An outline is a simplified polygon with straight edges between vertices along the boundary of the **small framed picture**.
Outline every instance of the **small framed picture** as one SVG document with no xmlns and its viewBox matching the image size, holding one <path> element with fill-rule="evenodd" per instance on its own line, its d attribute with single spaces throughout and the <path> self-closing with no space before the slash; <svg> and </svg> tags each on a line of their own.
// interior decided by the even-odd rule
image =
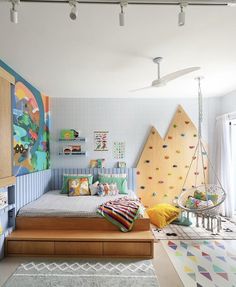
<svg viewBox="0 0 236 287">
<path fill-rule="evenodd" d="M 118 168 L 125 168 L 126 166 L 126 162 L 118 162 L 117 164 Z"/>
</svg>

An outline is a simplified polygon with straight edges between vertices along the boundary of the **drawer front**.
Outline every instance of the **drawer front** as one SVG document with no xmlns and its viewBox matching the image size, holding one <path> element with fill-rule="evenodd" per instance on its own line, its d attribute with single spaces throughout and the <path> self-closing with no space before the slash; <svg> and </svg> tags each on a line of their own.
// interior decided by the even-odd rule
<svg viewBox="0 0 236 287">
<path fill-rule="evenodd" d="M 58 255 L 102 255 L 102 242 L 55 242 L 55 254 Z"/>
<path fill-rule="evenodd" d="M 50 255 L 54 254 L 54 242 L 47 242 L 41 241 L 43 242 L 35 241 L 8 241 L 7 246 L 8 255 L 9 254 L 13 254 L 36 255 Z"/>
<path fill-rule="evenodd" d="M 104 242 L 104 255 L 117 256 L 138 256 L 152 256 L 152 247 L 150 242 Z"/>
</svg>

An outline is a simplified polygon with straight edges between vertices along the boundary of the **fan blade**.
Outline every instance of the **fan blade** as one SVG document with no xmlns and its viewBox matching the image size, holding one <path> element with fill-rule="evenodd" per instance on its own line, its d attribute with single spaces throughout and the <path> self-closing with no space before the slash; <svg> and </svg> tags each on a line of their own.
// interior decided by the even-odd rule
<svg viewBox="0 0 236 287">
<path fill-rule="evenodd" d="M 187 74 L 198 70 L 201 68 L 199 67 L 192 67 L 184 69 L 183 69 L 166 75 L 161 78 L 157 81 L 155 81 L 163 84 L 164 84 L 170 81 L 174 80 Z M 155 84 L 154 85 L 155 87 Z"/>
<path fill-rule="evenodd" d="M 132 90 L 128 91 L 130 92 L 135 92 L 143 90 L 145 90 L 153 88 L 153 86 L 149 86 L 141 88 Z"/>
</svg>

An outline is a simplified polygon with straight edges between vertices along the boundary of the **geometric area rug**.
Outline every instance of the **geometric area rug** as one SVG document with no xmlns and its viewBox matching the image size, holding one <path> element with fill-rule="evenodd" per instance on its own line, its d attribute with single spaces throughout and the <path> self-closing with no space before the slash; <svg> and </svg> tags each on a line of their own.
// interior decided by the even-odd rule
<svg viewBox="0 0 236 287">
<path fill-rule="evenodd" d="M 160 240 L 178 274 L 183 283 L 184 286 L 193 287 L 236 287 L 236 240 L 168 240 Z"/>
<path fill-rule="evenodd" d="M 152 287 L 158 287 L 159 285 L 151 260 L 131 261 L 100 261 L 89 260 L 69 261 L 45 261 L 43 262 L 30 262 L 21 264 L 5 284 L 4 287 L 73 287 L 77 286 L 86 287 L 108 287 L 112 286 L 117 287 L 117 286 L 130 287 L 141 287 L 145 286 Z"/>
<path fill-rule="evenodd" d="M 195 239 L 204 240 L 212 239 L 217 240 L 236 240 L 236 225 L 235 221 L 226 218 L 222 218 L 222 229 L 219 233 L 213 234 L 212 232 L 207 230 L 200 225 L 199 227 L 196 227 L 196 224 L 193 223 L 191 226 L 184 226 L 172 224 L 168 225 L 162 229 L 157 228 L 153 226 L 152 230 L 154 237 L 158 240 L 163 240 L 182 239 L 186 239 L 186 240 L 190 239 L 197 240 Z M 191 219 L 192 221 L 195 219 Z"/>
</svg>

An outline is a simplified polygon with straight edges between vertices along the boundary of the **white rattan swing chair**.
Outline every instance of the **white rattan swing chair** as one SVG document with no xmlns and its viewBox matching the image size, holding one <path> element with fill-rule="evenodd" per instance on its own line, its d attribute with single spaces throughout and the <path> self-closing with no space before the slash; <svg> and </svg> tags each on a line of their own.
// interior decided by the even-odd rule
<svg viewBox="0 0 236 287">
<path fill-rule="evenodd" d="M 183 211 L 187 212 L 187 217 L 189 220 L 189 213 L 195 214 L 196 218 L 196 226 L 199 227 L 199 217 L 203 218 L 202 219 L 202 226 L 208 230 L 214 233 L 219 233 L 222 227 L 221 224 L 221 217 L 219 216 L 221 208 L 222 203 L 224 202 L 226 197 L 226 193 L 221 183 L 209 158 L 206 150 L 202 141 L 202 125 L 203 117 L 202 102 L 201 79 L 199 76 L 196 80 L 198 81 L 198 108 L 199 112 L 198 127 L 198 141 L 187 173 L 184 182 L 181 193 L 178 198 L 178 205 Z M 190 197 L 194 197 L 196 193 L 204 197 L 204 205 L 200 205 L 196 207 L 190 207 L 185 204 Z M 209 167 L 209 171 L 211 168 L 212 174 L 215 178 L 215 184 L 211 183 L 207 183 L 208 178 L 206 172 L 206 168 L 205 164 L 204 157 L 206 157 Z M 192 167 L 194 162 L 196 163 L 195 176 L 195 181 L 191 187 L 187 187 L 187 184 Z M 202 173 L 203 177 L 203 181 L 200 186 L 197 184 L 198 180 L 198 176 Z"/>
</svg>

